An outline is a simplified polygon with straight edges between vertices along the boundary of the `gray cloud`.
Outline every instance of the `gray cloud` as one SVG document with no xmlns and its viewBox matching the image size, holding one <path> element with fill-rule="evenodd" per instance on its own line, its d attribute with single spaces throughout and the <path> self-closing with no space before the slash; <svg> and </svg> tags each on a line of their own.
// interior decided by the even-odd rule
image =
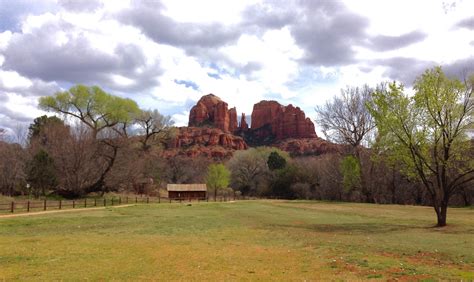
<svg viewBox="0 0 474 282">
<path fill-rule="evenodd" d="M 447 65 L 443 66 L 443 69 L 446 74 L 450 76 L 457 77 L 462 80 L 466 75 L 470 74 L 474 74 L 474 56 L 473 56 L 459 60 Z"/>
<path fill-rule="evenodd" d="M 58 4 L 67 10 L 77 12 L 90 12 L 98 9 L 104 6 L 103 5 L 100 1 L 94 0 L 58 0 Z"/>
<path fill-rule="evenodd" d="M 394 57 L 387 59 L 381 59 L 372 61 L 372 65 L 377 66 L 375 65 L 386 67 L 387 69 L 384 74 L 391 79 L 396 80 L 401 82 L 407 86 L 411 86 L 414 82 L 417 77 L 423 73 L 427 69 L 438 65 L 434 62 L 430 61 L 418 60 L 413 58 L 399 57 Z"/>
<path fill-rule="evenodd" d="M 466 18 L 460 21 L 455 25 L 458 27 L 465 28 L 467 29 L 474 30 L 474 17 L 469 17 L 471 18 Z"/>
<path fill-rule="evenodd" d="M 381 51 L 385 51 L 399 49 L 415 43 L 419 42 L 423 40 L 427 37 L 427 34 L 419 31 L 414 31 L 398 36 L 386 36 L 380 35 L 373 37 L 370 41 L 369 46 L 372 50 Z"/>
<path fill-rule="evenodd" d="M 439 65 L 440 64 L 432 61 L 419 60 L 414 58 L 398 57 L 394 57 L 394 58 L 375 60 L 370 63 L 374 66 L 382 66 L 387 68 L 385 75 L 391 79 L 399 81 L 408 86 L 412 86 L 416 78 L 422 74 L 428 69 Z M 462 79 L 467 74 L 474 73 L 474 57 L 469 57 L 454 62 L 450 64 L 441 65 L 446 75 Z"/>
<path fill-rule="evenodd" d="M 304 62 L 315 65 L 333 66 L 351 63 L 354 61 L 355 52 L 351 47 L 362 44 L 366 36 L 365 30 L 368 26 L 369 22 L 366 18 L 353 13 L 346 8 L 341 2 L 319 0 L 321 1 L 302 1 L 303 7 L 303 12 L 298 23 L 291 28 L 292 34 L 296 40 L 297 44 L 305 50 Z"/>
<path fill-rule="evenodd" d="M 292 9 L 291 5 L 288 5 L 288 1 L 275 0 L 273 1 L 267 1 L 260 3 L 256 5 L 250 6 L 243 11 L 242 15 L 243 21 L 241 26 L 245 28 L 268 29 L 279 29 L 290 24 L 294 23 L 298 18 L 298 14 L 296 10 Z"/>
<path fill-rule="evenodd" d="M 216 23 L 183 23 L 174 21 L 172 18 L 162 14 L 163 6 L 158 2 L 142 1 L 140 2 L 135 2 L 132 7 L 120 13 L 118 17 L 122 22 L 135 26 L 141 30 L 145 34 L 159 44 L 165 44 L 182 48 L 189 52 L 193 47 L 207 48 L 216 48 L 225 45 L 238 39 L 240 35 L 239 31 L 233 27 L 229 27 Z"/>
<path fill-rule="evenodd" d="M 128 90 L 141 90 L 158 85 L 157 78 L 163 72 L 158 62 L 152 65 L 147 64 L 147 59 L 139 46 L 132 44 L 118 45 L 112 54 L 107 53 L 97 50 L 84 34 L 67 23 L 61 21 L 54 23 L 49 23 L 31 33 L 15 33 L 3 54 L 5 58 L 3 69 L 16 71 L 26 77 L 40 79 L 46 81 L 62 81 L 72 83 L 98 84 L 111 89 Z M 121 75 L 135 82 L 130 85 L 122 85 L 114 81 L 112 75 Z M 55 35 L 58 30 L 63 31 L 67 38 L 66 43 L 59 45 L 55 43 Z"/>
</svg>

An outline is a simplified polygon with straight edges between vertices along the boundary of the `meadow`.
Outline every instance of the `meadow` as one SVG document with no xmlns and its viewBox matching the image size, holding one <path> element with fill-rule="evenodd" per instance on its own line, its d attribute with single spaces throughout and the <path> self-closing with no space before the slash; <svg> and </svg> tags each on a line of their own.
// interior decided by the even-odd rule
<svg viewBox="0 0 474 282">
<path fill-rule="evenodd" d="M 88 210 L 11 218 L 0 218 L 0 280 L 249 280 L 305 280 L 340 279 L 349 280 L 372 279 L 388 280 L 441 279 L 473 280 L 474 276 L 474 210 L 467 208 L 450 208 L 448 212 L 448 227 L 434 229 L 435 217 L 433 209 L 429 207 L 300 201 L 277 201 L 263 200 L 214 203 L 188 203 L 138 205 L 118 208 L 110 207 L 100 210 Z"/>
</svg>

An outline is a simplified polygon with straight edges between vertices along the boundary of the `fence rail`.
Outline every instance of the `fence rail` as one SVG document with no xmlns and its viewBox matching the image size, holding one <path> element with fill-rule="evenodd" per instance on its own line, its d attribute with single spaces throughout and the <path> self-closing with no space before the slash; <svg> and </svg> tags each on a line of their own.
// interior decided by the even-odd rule
<svg viewBox="0 0 474 282">
<path fill-rule="evenodd" d="M 125 196 L 127 197 L 107 198 L 93 198 L 69 200 L 28 200 L 0 202 L 0 214 L 11 213 L 24 213 L 41 211 L 69 209 L 84 208 L 99 207 L 114 206 L 132 204 L 171 203 L 191 202 L 216 201 L 222 202 L 226 201 L 248 199 L 244 197 L 229 197 L 223 196 L 216 199 L 207 197 L 199 198 L 178 198 L 156 197 L 133 197 Z"/>
</svg>

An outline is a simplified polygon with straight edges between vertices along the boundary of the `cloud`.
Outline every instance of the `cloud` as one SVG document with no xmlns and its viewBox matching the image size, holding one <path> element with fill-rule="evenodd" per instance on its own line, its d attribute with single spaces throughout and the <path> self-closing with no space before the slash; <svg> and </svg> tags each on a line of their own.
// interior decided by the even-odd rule
<svg viewBox="0 0 474 282">
<path fill-rule="evenodd" d="M 443 66 L 443 70 L 447 75 L 456 77 L 460 79 L 464 79 L 466 75 L 473 74 L 474 74 L 474 56 L 470 57 L 455 61 L 450 64 Z"/>
<path fill-rule="evenodd" d="M 226 26 L 220 23 L 188 23 L 176 22 L 171 18 L 163 14 L 163 6 L 160 2 L 142 1 L 138 2 L 134 2 L 130 8 L 120 12 L 117 18 L 126 24 L 130 24 L 138 28 L 145 34 L 159 44 L 165 44 L 182 48 L 188 52 L 193 50 L 193 48 L 218 48 L 236 40 L 240 35 L 239 31 L 232 27 Z"/>
<path fill-rule="evenodd" d="M 395 80 L 402 82 L 406 86 L 411 86 L 414 82 L 416 78 L 420 75 L 427 69 L 437 65 L 435 62 L 430 61 L 418 60 L 413 58 L 401 57 L 391 57 L 393 58 L 374 60 L 371 64 L 385 67 L 386 69 L 384 73 L 386 77 Z"/>
<path fill-rule="evenodd" d="M 99 1 L 93 0 L 59 0 L 58 3 L 61 6 L 65 9 L 70 11 L 77 12 L 89 12 L 94 11 L 103 7 L 103 3 Z"/>
<path fill-rule="evenodd" d="M 420 31 L 414 31 L 398 36 L 389 36 L 379 35 L 374 37 L 370 39 L 369 48 L 376 51 L 385 51 L 399 49 L 424 40 L 428 35 Z"/>
<path fill-rule="evenodd" d="M 247 7 L 242 13 L 242 17 L 243 19 L 241 25 L 246 28 L 250 29 L 255 28 L 257 30 L 264 29 L 262 30 L 271 29 L 280 29 L 295 22 L 298 17 L 297 11 L 293 9 L 293 5 L 288 5 L 288 1 L 266 1 L 261 3 Z"/>
<path fill-rule="evenodd" d="M 177 84 L 183 85 L 190 88 L 195 89 L 193 90 L 198 90 L 199 88 L 199 87 L 195 82 L 186 80 L 179 80 L 175 79 L 174 82 Z"/>
<path fill-rule="evenodd" d="M 321 1 L 302 1 L 302 13 L 298 16 L 299 21 L 290 27 L 291 33 L 299 46 L 305 50 L 305 54 L 303 58 L 304 62 L 312 65 L 333 66 L 337 66 L 354 62 L 356 53 L 353 48 L 354 46 L 361 45 L 367 36 L 365 30 L 370 22 L 365 18 L 348 10 L 341 2 L 319 0 Z"/>
<path fill-rule="evenodd" d="M 105 87 L 118 90 L 142 90 L 158 85 L 156 78 L 163 72 L 158 62 L 154 62 L 144 55 L 142 48 L 134 44 L 117 43 L 115 47 L 110 41 L 110 52 L 96 48 L 92 39 L 95 35 L 79 29 L 67 22 L 60 20 L 46 23 L 28 33 L 14 33 L 3 53 L 4 59 L 3 68 L 7 70 L 13 70 L 26 77 L 40 79 L 46 81 L 60 81 L 72 83 L 99 84 Z"/>
<path fill-rule="evenodd" d="M 458 27 L 465 28 L 467 29 L 474 30 L 474 17 L 469 17 L 471 18 L 466 18 L 460 21 L 455 25 Z"/>
</svg>

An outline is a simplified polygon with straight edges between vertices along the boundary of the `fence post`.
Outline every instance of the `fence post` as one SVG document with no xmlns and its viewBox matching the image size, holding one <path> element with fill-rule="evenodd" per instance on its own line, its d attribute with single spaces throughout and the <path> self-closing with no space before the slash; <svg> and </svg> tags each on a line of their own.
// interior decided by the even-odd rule
<svg viewBox="0 0 474 282">
<path fill-rule="evenodd" d="M 137 197 L 135 197 L 135 203 L 139 202 L 137 201 Z"/>
<path fill-rule="evenodd" d="M 44 211 L 46 211 L 47 207 L 47 201 L 45 198 L 44 203 Z"/>
<path fill-rule="evenodd" d="M 75 200 L 73 200 L 72 205 L 73 210 L 75 207 Z"/>
<path fill-rule="evenodd" d="M 84 206 L 86 209 L 87 205 L 87 199 L 88 198 L 84 199 Z"/>
<path fill-rule="evenodd" d="M 97 206 L 97 200 L 98 199 L 94 198 L 94 206 Z"/>
<path fill-rule="evenodd" d="M 31 211 L 30 210 L 30 202 L 28 199 L 27 204 L 27 212 Z"/>
<path fill-rule="evenodd" d="M 119 197 L 119 206 L 121 203 L 121 197 Z"/>
<path fill-rule="evenodd" d="M 62 200 L 59 200 L 59 210 L 63 209 L 62 208 Z"/>
<path fill-rule="evenodd" d="M 14 213 L 14 208 L 15 204 L 13 200 L 11 203 L 11 213 Z"/>
<path fill-rule="evenodd" d="M 149 197 L 147 197 L 146 203 L 149 204 Z"/>
<path fill-rule="evenodd" d="M 169 200 L 170 204 L 172 200 L 171 199 L 170 197 Z"/>
<path fill-rule="evenodd" d="M 158 195 L 158 203 L 162 202 L 161 201 L 161 197 L 162 196 Z"/>
</svg>

